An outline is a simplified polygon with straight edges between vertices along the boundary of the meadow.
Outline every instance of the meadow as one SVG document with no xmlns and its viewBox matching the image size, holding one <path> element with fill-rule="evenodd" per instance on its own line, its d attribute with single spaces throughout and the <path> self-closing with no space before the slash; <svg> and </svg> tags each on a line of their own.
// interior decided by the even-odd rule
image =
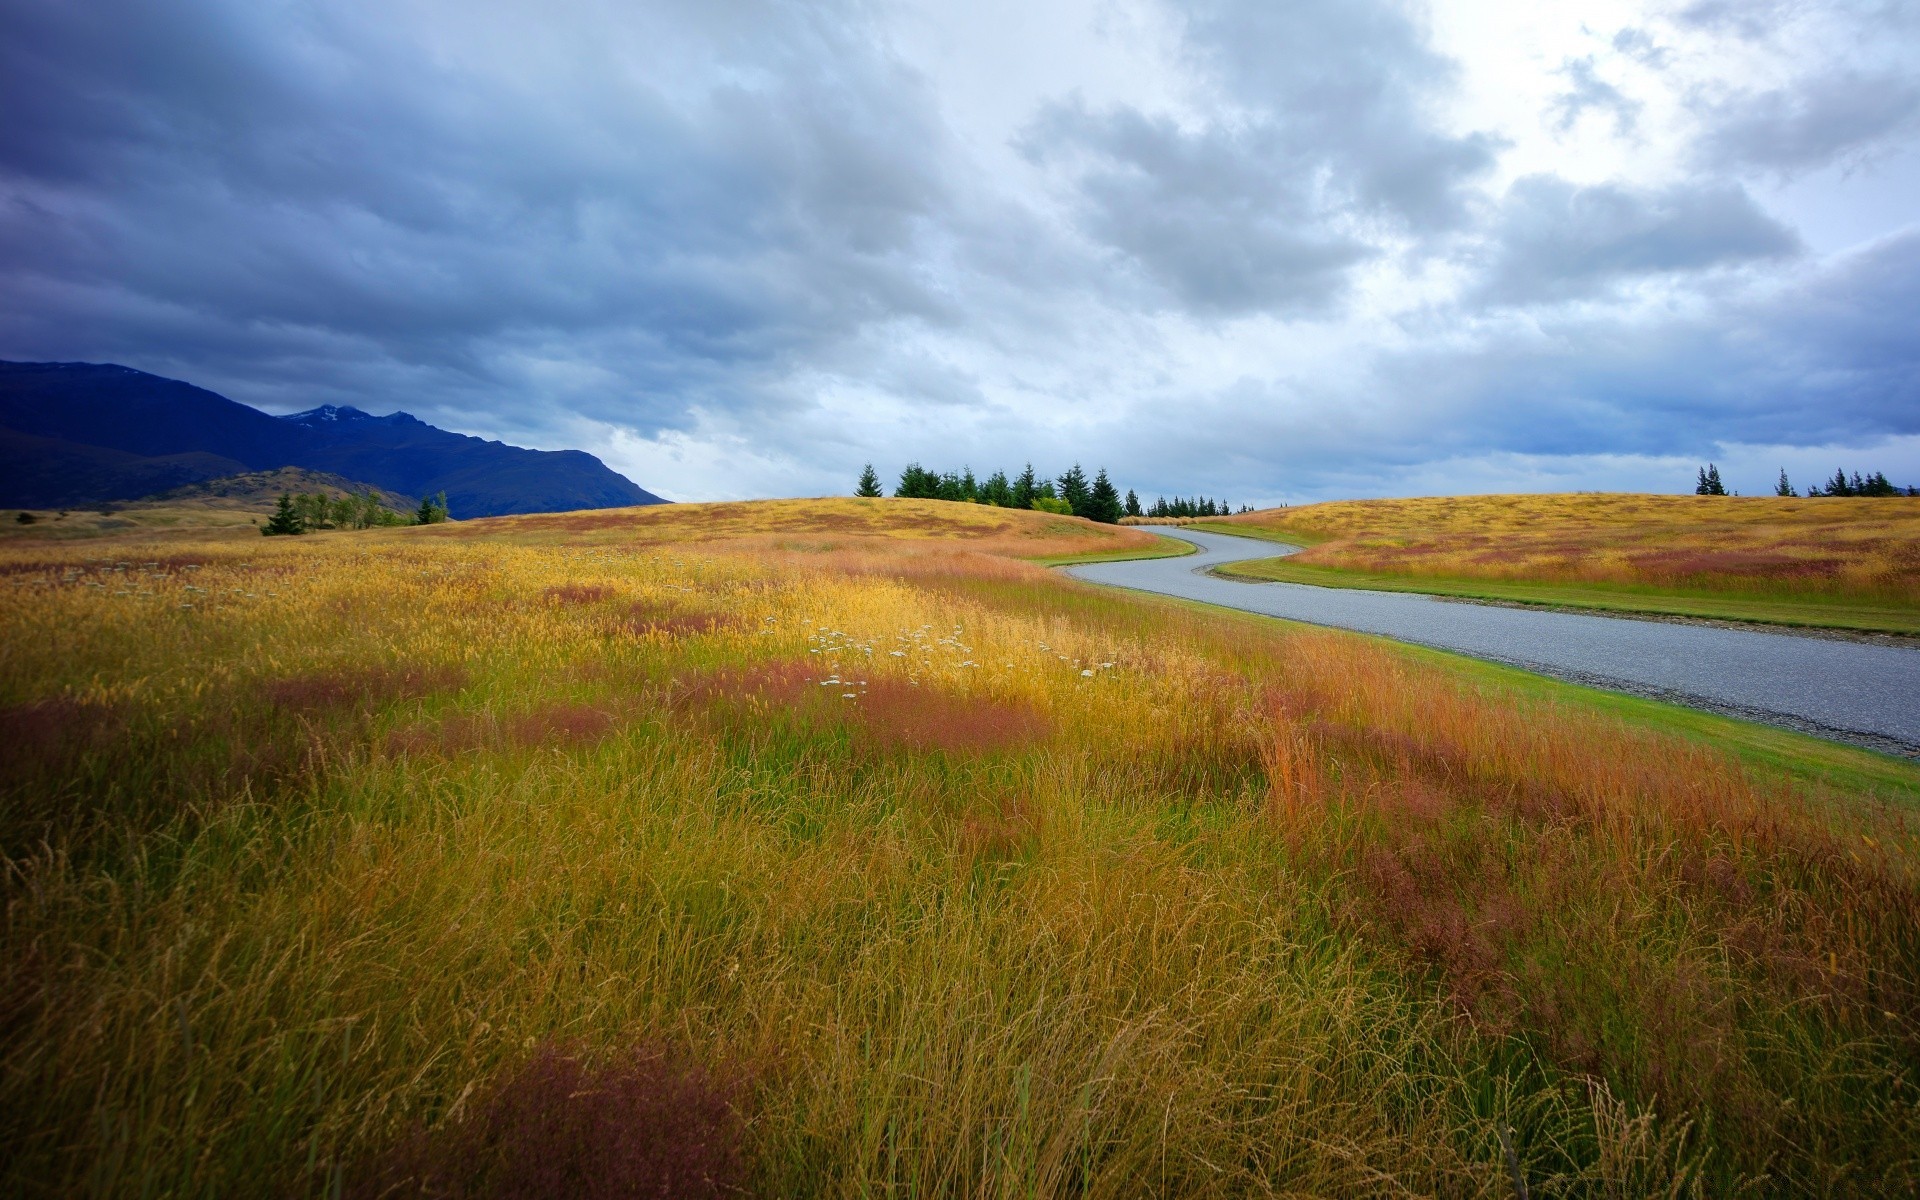
<svg viewBox="0 0 1920 1200">
<path fill-rule="evenodd" d="M 1920 633 L 1920 500 L 1579 494 L 1505 495 L 1335 502 L 1276 509 L 1199 522 L 1203 526 L 1302 544 L 1308 549 L 1286 559 L 1234 564 L 1225 573 L 1319 585 L 1408 590 L 1506 601 L 1905 634 Z"/>
<path fill-rule="evenodd" d="M 1153 550 L 1147 534 L 1033 513 L 903 499 L 648 508 L 284 538 L 13 540 L 0 547 L 0 839 L 6 900 L 0 987 L 0 1189 L 13 1196 L 698 1196 L 1514 1195 L 1516 1174 L 1536 1197 L 1911 1192 L 1920 1184 L 1920 769 L 1865 752 L 1583 691 L 1422 650 L 1090 587 L 1037 564 Z"/>
</svg>

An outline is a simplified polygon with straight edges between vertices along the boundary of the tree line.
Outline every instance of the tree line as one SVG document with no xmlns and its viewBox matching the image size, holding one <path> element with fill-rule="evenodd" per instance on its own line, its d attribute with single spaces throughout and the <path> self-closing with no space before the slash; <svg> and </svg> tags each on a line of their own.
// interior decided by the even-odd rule
<svg viewBox="0 0 1920 1200">
<path fill-rule="evenodd" d="M 929 470 L 915 461 L 904 468 L 892 494 L 896 497 L 945 500 L 1042 511 L 1077 516 L 1103 523 L 1116 523 L 1125 517 L 1217 516 L 1233 511 L 1225 503 L 1205 498 L 1157 499 L 1151 507 L 1144 510 L 1136 492 L 1130 488 L 1122 498 L 1104 466 L 1089 480 L 1078 463 L 1055 479 L 1038 476 L 1030 462 L 1014 477 L 998 470 L 981 480 L 969 467 L 958 472 Z M 882 483 L 872 464 L 866 464 L 856 487 L 856 496 L 872 498 L 883 496 Z"/>
<path fill-rule="evenodd" d="M 414 513 L 409 516 L 389 507 L 377 493 L 347 493 L 334 497 L 324 492 L 311 493 L 282 493 L 273 514 L 261 529 L 263 536 L 298 535 L 322 529 L 359 529 L 440 523 L 449 519 L 445 492 L 423 499 Z"/>
<path fill-rule="evenodd" d="M 1806 497 L 1863 497 L 1920 496 L 1920 487 L 1910 486 L 1903 488 L 1893 484 L 1883 472 L 1875 471 L 1864 476 L 1856 470 L 1850 477 L 1844 469 L 1839 469 L 1830 480 L 1810 485 L 1805 492 Z M 1695 494 L 1721 496 L 1729 494 L 1714 464 L 1709 464 L 1698 471 Z M 1780 497 L 1795 497 L 1801 494 L 1790 481 L 1787 472 L 1782 467 L 1773 494 Z"/>
</svg>

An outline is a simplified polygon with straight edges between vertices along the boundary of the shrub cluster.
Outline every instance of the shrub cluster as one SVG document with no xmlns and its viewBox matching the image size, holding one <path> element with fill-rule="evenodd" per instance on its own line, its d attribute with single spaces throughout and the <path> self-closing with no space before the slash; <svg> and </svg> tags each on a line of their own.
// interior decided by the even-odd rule
<svg viewBox="0 0 1920 1200">
<path fill-rule="evenodd" d="M 318 529 L 360 529 L 436 523 L 449 519 L 445 493 L 424 499 L 411 518 L 387 506 L 378 493 L 345 493 L 336 497 L 319 492 L 310 494 L 282 493 L 275 512 L 262 529 L 263 536 L 297 535 Z"/>
</svg>

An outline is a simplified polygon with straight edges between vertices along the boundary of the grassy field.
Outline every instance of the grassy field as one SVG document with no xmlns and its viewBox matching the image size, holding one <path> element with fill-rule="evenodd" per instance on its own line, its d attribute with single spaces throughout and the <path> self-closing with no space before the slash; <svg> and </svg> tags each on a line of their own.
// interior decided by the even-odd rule
<svg viewBox="0 0 1920 1200">
<path fill-rule="evenodd" d="M 256 535 L 275 510 L 277 499 L 283 493 L 323 493 L 334 497 L 349 492 L 377 492 L 388 507 L 409 516 L 418 504 L 417 498 L 381 491 L 336 475 L 291 466 L 272 471 L 252 472 L 183 486 L 146 499 L 104 503 L 95 507 L 60 510 L 0 510 L 0 541 L 17 540 L 37 541 L 131 536 L 200 538 Z"/>
<path fill-rule="evenodd" d="M 280 539 L 13 541 L 0 548 L 0 836 L 6 901 L 0 1001 L 0 1188 L 18 1196 L 377 1195 L 1512 1195 L 1516 1168 L 1537 1197 L 1909 1192 L 1920 1182 L 1920 772 L 1893 760 L 1366 639 L 1087 587 L 1034 561 L 1122 551 L 1144 535 L 1027 513 L 927 502 L 846 500 L 642 509 Z"/>
<path fill-rule="evenodd" d="M 1896 498 L 1865 500 L 1577 494 L 1534 496 L 1488 496 L 1340 502 L 1262 511 L 1197 524 L 1308 546 L 1297 556 L 1232 565 L 1224 573 L 1292 582 L 1408 591 L 1539 604 L 1907 634 L 1920 633 L 1920 500 Z"/>
</svg>

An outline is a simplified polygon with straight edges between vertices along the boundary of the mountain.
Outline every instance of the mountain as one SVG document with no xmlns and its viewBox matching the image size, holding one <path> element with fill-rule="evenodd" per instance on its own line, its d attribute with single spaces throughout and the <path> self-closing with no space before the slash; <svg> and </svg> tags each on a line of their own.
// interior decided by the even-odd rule
<svg viewBox="0 0 1920 1200">
<path fill-rule="evenodd" d="M 664 502 L 582 451 L 536 451 L 438 429 L 402 412 L 378 417 L 350 407 L 324 406 L 288 417 L 277 417 L 192 385 L 112 364 L 0 362 L 0 507 L 55 508 L 139 497 L 211 478 L 295 466 L 366 482 L 384 490 L 416 496 L 446 492 L 453 515 L 467 517 L 651 504 Z"/>
</svg>

